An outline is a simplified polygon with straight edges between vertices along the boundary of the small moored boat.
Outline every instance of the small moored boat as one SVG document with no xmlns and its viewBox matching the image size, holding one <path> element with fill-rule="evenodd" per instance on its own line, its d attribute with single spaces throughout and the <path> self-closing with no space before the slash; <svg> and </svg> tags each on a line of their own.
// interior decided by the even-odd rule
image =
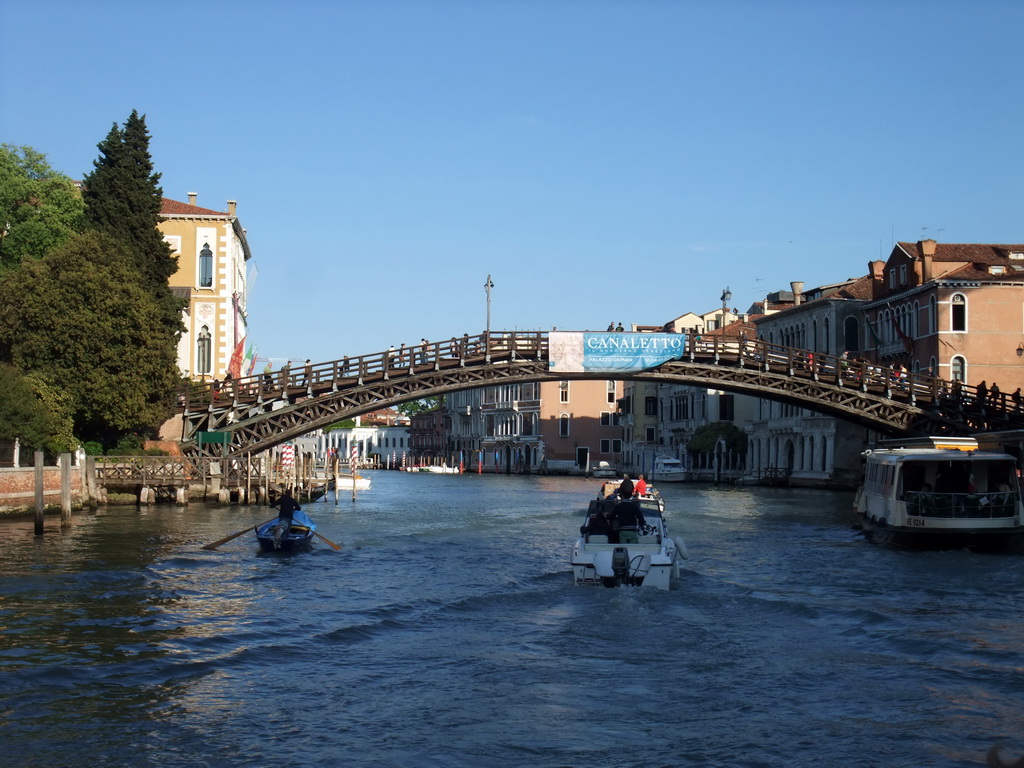
<svg viewBox="0 0 1024 768">
<path fill-rule="evenodd" d="M 596 478 L 613 478 L 618 477 L 618 470 L 607 461 L 599 461 L 597 465 L 592 468 L 591 475 Z"/>
<path fill-rule="evenodd" d="M 654 459 L 653 470 L 650 472 L 652 481 L 665 482 L 685 482 L 687 473 L 681 461 L 673 457 L 659 456 Z"/>
<path fill-rule="evenodd" d="M 901 447 L 884 448 L 865 452 L 865 478 L 855 500 L 855 511 L 869 537 L 892 545 L 924 549 L 970 549 L 980 551 L 995 551 L 1019 548 L 1024 541 L 1024 513 L 1014 457 L 1008 454 L 978 450 L 976 441 L 965 438 L 929 438 L 923 446 L 921 440 L 901 443 Z"/>
<path fill-rule="evenodd" d="M 301 551 L 310 547 L 316 526 L 310 518 L 300 509 L 296 509 L 293 513 L 291 525 L 287 526 L 280 518 L 276 518 L 256 528 L 256 535 L 262 551 L 269 552 L 282 552 Z"/>
</svg>

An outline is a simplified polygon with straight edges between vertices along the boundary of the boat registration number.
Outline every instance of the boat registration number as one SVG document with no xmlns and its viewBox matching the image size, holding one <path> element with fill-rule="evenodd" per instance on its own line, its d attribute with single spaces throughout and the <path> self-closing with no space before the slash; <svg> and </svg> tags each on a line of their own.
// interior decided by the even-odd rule
<svg viewBox="0 0 1024 768">
<path fill-rule="evenodd" d="M 926 522 L 923 518 L 915 517 L 907 517 L 907 523 L 908 527 L 926 527 Z"/>
</svg>

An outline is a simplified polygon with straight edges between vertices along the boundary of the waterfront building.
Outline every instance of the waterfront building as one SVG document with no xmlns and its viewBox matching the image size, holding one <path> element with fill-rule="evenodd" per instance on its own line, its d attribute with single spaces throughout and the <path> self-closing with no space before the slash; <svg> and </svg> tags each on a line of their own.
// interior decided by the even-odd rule
<svg viewBox="0 0 1024 768">
<path fill-rule="evenodd" d="M 540 430 L 542 388 L 546 385 L 536 382 L 527 382 L 491 386 L 481 389 L 480 411 L 482 419 L 482 432 L 480 443 L 483 470 L 510 473 L 533 473 L 539 471 L 543 449 L 543 440 Z"/>
<path fill-rule="evenodd" d="M 178 365 L 184 375 L 194 379 L 223 379 L 230 369 L 234 376 L 247 373 L 246 356 L 246 312 L 248 285 L 247 269 L 251 254 L 245 231 L 238 219 L 236 201 L 228 200 L 226 213 L 196 206 L 197 194 L 189 192 L 187 203 L 163 198 L 159 228 L 178 259 L 178 270 L 168 282 L 178 296 L 189 301 L 182 317 L 185 327 L 178 346 Z"/>
<path fill-rule="evenodd" d="M 327 467 L 332 456 L 336 454 L 343 465 L 348 464 L 353 446 L 361 464 L 386 468 L 393 468 L 402 464 L 403 458 L 408 461 L 411 445 L 410 427 L 406 424 L 361 423 L 357 418 L 357 425 L 350 427 L 333 428 L 326 431 L 318 430 L 307 437 L 315 438 L 317 456 Z"/>
<path fill-rule="evenodd" d="M 475 468 L 481 457 L 484 433 L 483 396 L 485 390 L 480 388 L 449 393 L 445 396 L 444 407 L 444 427 L 446 447 L 445 454 L 455 461 L 460 461 L 465 468 Z"/>
<path fill-rule="evenodd" d="M 861 475 L 861 452 L 868 437 L 868 431 L 849 422 L 820 414 L 806 408 L 767 399 L 757 399 L 756 412 L 747 425 L 747 481 L 755 482 L 784 477 L 793 485 L 851 487 Z M 840 355 L 845 351 L 852 357 L 861 357 L 861 310 L 873 294 L 873 278 L 869 275 L 807 290 L 800 281 L 791 283 L 792 291 L 769 294 L 765 303 L 776 311 L 753 319 L 757 337 L 771 343 L 831 355 Z"/>
<path fill-rule="evenodd" d="M 447 437 L 445 429 L 446 417 L 444 406 L 429 411 L 425 411 L 410 415 L 409 436 L 410 450 L 409 463 L 415 465 L 431 465 L 448 463 L 449 459 L 447 452 Z"/>
<path fill-rule="evenodd" d="M 538 403 L 539 425 L 538 455 L 541 471 L 556 473 L 586 474 L 602 460 L 619 467 L 623 459 L 622 429 L 618 417 L 618 404 L 623 394 L 623 382 L 614 380 L 572 380 L 541 382 Z"/>
<path fill-rule="evenodd" d="M 941 378 L 976 385 L 984 381 L 989 388 L 995 382 L 1005 396 L 1024 384 L 1024 332 L 1022 314 L 1024 303 L 1024 245 L 970 244 L 945 244 L 930 240 L 896 243 L 886 262 L 874 262 L 872 274 L 874 294 L 864 307 L 863 344 L 872 361 L 888 366 L 905 365 L 910 372 L 933 372 Z"/>
</svg>

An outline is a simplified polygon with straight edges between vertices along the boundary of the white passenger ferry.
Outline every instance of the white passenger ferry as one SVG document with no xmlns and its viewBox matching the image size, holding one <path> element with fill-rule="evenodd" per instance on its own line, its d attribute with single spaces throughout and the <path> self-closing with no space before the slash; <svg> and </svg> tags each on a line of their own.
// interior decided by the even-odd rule
<svg viewBox="0 0 1024 768">
<path fill-rule="evenodd" d="M 908 441 L 886 441 L 887 447 L 865 452 L 865 478 L 855 500 L 855 512 L 861 518 L 865 531 L 871 538 L 899 546 L 934 549 L 967 548 L 980 551 L 1016 549 L 1024 542 L 1023 511 L 1015 458 L 1009 454 L 979 451 L 975 440 L 968 438 L 927 438 Z"/>
</svg>

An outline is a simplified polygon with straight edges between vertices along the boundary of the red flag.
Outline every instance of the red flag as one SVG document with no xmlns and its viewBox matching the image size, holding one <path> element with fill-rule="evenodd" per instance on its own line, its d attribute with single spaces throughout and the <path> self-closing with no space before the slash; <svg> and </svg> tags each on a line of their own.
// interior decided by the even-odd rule
<svg viewBox="0 0 1024 768">
<path fill-rule="evenodd" d="M 240 378 L 242 360 L 244 357 L 244 344 L 245 338 L 239 341 L 234 350 L 230 359 L 228 371 L 234 379 Z"/>
</svg>

